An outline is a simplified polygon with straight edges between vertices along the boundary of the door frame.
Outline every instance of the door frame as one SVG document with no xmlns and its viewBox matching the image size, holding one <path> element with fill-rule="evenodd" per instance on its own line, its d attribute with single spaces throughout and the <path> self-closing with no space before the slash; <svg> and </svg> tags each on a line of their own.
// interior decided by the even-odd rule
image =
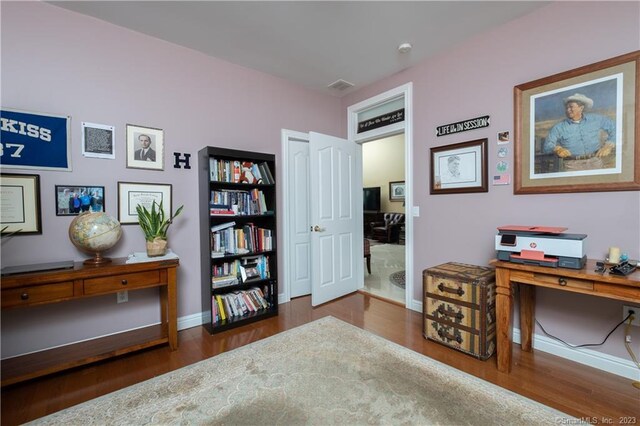
<svg viewBox="0 0 640 426">
<path fill-rule="evenodd" d="M 359 144 L 366 142 L 404 133 L 405 153 L 405 289 L 405 307 L 417 311 L 422 311 L 422 302 L 414 301 L 413 296 L 414 289 L 413 240 L 413 214 L 419 215 L 418 207 L 413 208 L 413 165 L 412 161 L 413 141 L 413 121 L 412 100 L 413 84 L 410 82 L 364 100 L 347 108 L 348 135 L 347 139 Z M 373 107 L 381 105 L 400 98 L 404 98 L 405 119 L 404 121 L 357 134 L 358 114 Z M 360 288 L 364 287 L 364 275 L 362 274 Z"/>
<path fill-rule="evenodd" d="M 285 291 L 278 295 L 278 303 L 285 303 L 291 301 L 291 285 L 292 263 L 290 260 L 291 252 L 291 248 L 289 243 L 291 234 L 288 224 L 292 223 L 290 211 L 291 206 L 286 192 L 289 184 L 290 174 L 288 165 L 289 153 L 289 143 L 291 140 L 309 143 L 309 134 L 297 131 L 282 129 L 281 132 L 282 156 L 283 160 L 281 168 L 282 172 L 282 181 L 284 184 L 283 190 L 279 192 L 283 195 L 282 209 L 280 229 L 283 229 L 283 255 L 282 259 L 284 272 L 281 276 L 282 287 Z"/>
</svg>

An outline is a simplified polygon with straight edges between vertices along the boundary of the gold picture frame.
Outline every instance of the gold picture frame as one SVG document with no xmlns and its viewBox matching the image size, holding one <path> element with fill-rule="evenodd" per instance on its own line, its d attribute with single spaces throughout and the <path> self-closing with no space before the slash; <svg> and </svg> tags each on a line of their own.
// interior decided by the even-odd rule
<svg viewBox="0 0 640 426">
<path fill-rule="evenodd" d="M 638 106 L 640 102 L 640 50 L 624 55 L 519 85 L 514 88 L 514 156 L 514 194 L 560 193 L 577 192 L 640 190 L 640 118 Z M 580 109 L 577 116 L 574 111 L 570 108 Z"/>
</svg>

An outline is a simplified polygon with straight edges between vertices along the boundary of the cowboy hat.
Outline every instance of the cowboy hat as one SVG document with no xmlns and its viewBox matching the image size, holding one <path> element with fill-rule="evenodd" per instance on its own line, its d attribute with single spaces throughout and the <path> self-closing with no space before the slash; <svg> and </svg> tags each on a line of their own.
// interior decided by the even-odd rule
<svg viewBox="0 0 640 426">
<path fill-rule="evenodd" d="M 577 93 L 575 94 L 563 99 L 563 101 L 565 105 L 569 102 L 576 102 L 581 104 L 588 108 L 592 108 L 593 106 L 593 100 L 582 94 Z"/>
</svg>

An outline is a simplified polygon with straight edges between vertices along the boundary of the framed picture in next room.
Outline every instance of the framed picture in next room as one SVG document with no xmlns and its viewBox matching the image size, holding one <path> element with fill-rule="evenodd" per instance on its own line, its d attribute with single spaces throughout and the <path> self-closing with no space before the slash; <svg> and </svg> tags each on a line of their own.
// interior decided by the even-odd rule
<svg viewBox="0 0 640 426">
<path fill-rule="evenodd" d="M 405 181 L 397 181 L 395 182 L 389 182 L 389 201 L 405 201 Z"/>
</svg>

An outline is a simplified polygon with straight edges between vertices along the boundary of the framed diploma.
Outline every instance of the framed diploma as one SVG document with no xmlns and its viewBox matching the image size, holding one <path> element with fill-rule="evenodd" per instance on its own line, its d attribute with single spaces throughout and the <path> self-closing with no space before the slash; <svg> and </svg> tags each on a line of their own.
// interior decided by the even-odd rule
<svg viewBox="0 0 640 426">
<path fill-rule="evenodd" d="M 125 182 L 118 182 L 118 220 L 122 225 L 133 224 L 138 224 L 137 205 L 142 205 L 151 211 L 153 203 L 162 204 L 166 217 L 171 217 L 171 196 L 172 184 L 160 184 Z"/>
<path fill-rule="evenodd" d="M 42 234 L 41 220 L 39 175 L 14 174 L 2 173 L 0 176 L 0 225 L 2 234 Z"/>
</svg>

